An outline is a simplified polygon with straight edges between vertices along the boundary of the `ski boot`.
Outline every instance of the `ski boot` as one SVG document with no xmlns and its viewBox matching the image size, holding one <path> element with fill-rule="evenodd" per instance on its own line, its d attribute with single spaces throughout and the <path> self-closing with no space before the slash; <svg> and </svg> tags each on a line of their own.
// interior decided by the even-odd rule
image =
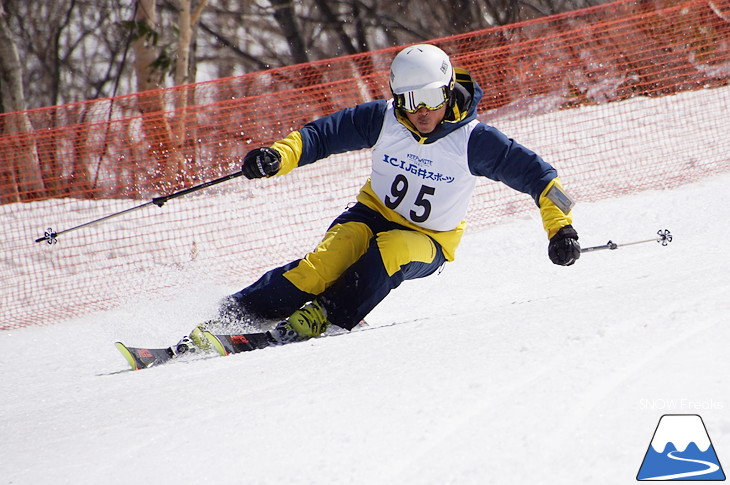
<svg viewBox="0 0 730 485">
<path fill-rule="evenodd" d="M 275 344 L 280 345 L 296 341 L 300 341 L 319 336 L 326 331 L 330 323 L 327 319 L 327 314 L 326 309 L 315 300 L 304 305 L 285 320 L 278 323 L 269 333 Z"/>
<path fill-rule="evenodd" d="M 196 352 L 200 351 L 205 352 L 212 350 L 212 345 L 204 333 L 207 329 L 207 322 L 198 325 L 191 331 L 190 335 L 184 337 L 174 346 L 171 349 L 175 355 L 191 352 Z"/>
</svg>

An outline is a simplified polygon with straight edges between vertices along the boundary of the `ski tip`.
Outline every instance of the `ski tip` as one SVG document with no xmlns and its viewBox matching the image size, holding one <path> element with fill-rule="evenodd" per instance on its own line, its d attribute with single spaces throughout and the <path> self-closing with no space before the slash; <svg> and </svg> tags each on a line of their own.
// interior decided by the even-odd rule
<svg viewBox="0 0 730 485">
<path fill-rule="evenodd" d="M 229 353 L 225 348 L 222 343 L 215 335 L 208 331 L 203 331 L 205 336 L 213 346 L 218 353 L 223 356 L 227 356 Z"/>
<path fill-rule="evenodd" d="M 134 357 L 127 347 L 123 343 L 119 342 L 115 342 L 115 346 L 126 360 L 130 366 L 132 370 L 140 370 Z"/>
</svg>

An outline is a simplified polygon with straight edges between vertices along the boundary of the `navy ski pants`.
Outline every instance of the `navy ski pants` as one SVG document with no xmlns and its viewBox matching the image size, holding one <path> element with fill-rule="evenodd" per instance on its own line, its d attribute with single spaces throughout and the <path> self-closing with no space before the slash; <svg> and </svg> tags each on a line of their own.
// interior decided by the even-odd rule
<svg viewBox="0 0 730 485">
<path fill-rule="evenodd" d="M 331 323 L 349 330 L 356 325 L 395 288 L 405 280 L 420 278 L 433 274 L 444 264 L 445 259 L 440 245 L 427 235 L 390 221 L 363 204 L 357 203 L 334 220 L 318 247 L 303 258 L 269 271 L 253 284 L 232 295 L 232 299 L 240 305 L 244 311 L 266 319 L 284 319 L 304 304 L 316 298 L 326 310 Z"/>
</svg>

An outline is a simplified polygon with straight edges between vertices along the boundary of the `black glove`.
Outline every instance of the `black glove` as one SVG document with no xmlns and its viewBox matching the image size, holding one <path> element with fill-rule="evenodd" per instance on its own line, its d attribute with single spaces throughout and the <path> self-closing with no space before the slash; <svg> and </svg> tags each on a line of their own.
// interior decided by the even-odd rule
<svg viewBox="0 0 730 485">
<path fill-rule="evenodd" d="M 549 257 L 554 264 L 566 266 L 572 265 L 580 256 L 580 246 L 578 242 L 578 235 L 574 228 L 570 225 L 566 225 L 559 230 L 550 240 L 548 250 Z"/>
<path fill-rule="evenodd" d="M 281 156 L 276 150 L 266 147 L 262 147 L 251 151 L 245 155 L 243 162 L 242 171 L 244 175 L 249 179 L 268 177 L 275 175 L 280 170 L 281 164 Z"/>
</svg>

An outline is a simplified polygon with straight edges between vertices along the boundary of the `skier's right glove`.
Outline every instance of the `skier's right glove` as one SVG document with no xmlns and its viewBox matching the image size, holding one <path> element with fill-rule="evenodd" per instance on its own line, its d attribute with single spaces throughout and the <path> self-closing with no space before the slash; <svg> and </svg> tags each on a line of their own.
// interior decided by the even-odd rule
<svg viewBox="0 0 730 485">
<path fill-rule="evenodd" d="M 281 164 L 281 155 L 275 150 L 268 147 L 262 147 L 251 151 L 246 154 L 243 161 L 242 172 L 248 179 L 260 178 L 273 176 L 280 170 Z"/>
<path fill-rule="evenodd" d="M 557 265 L 568 266 L 573 264 L 580 256 L 580 246 L 578 242 L 578 235 L 576 230 L 570 225 L 566 225 L 559 230 L 550 240 L 548 250 L 549 257 L 553 263 Z"/>
</svg>

